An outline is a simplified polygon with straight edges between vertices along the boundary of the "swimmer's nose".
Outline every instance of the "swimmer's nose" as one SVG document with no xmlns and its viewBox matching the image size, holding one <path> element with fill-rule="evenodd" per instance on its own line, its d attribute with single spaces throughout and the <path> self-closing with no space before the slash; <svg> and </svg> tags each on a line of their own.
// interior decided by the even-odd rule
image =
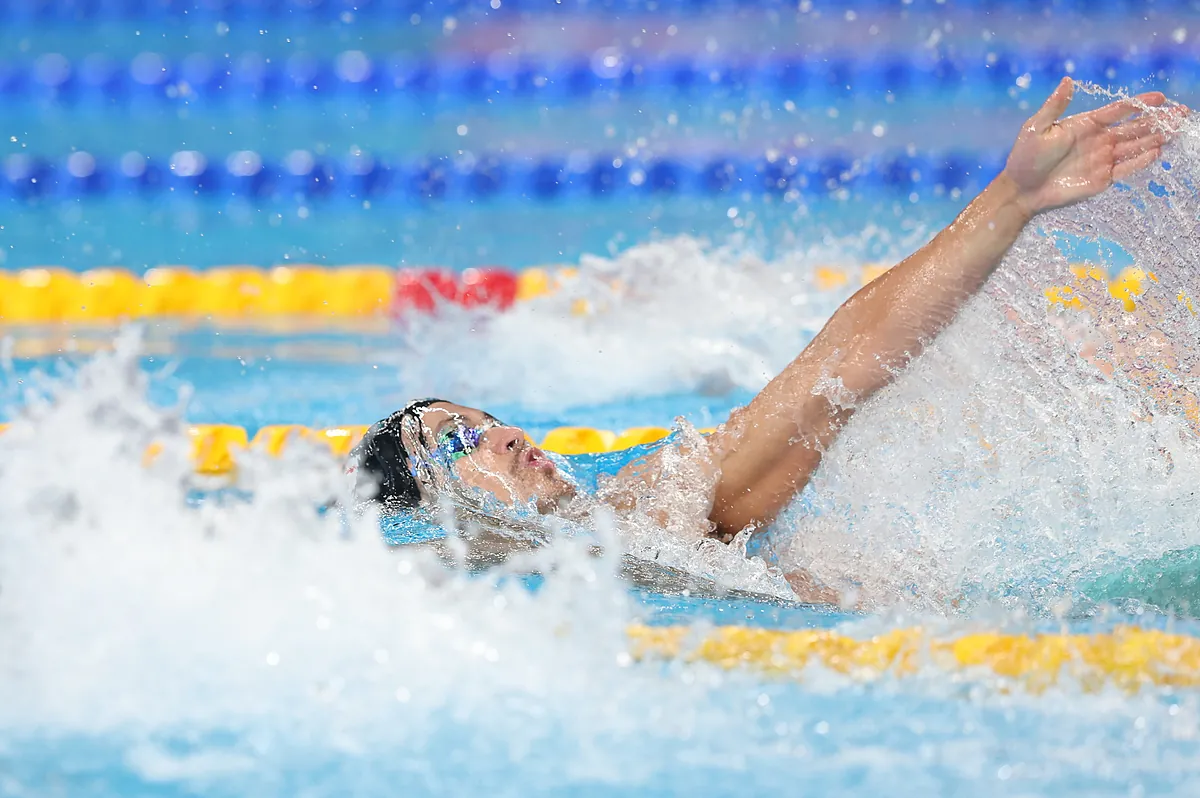
<svg viewBox="0 0 1200 798">
<path fill-rule="evenodd" d="M 509 426 L 496 426 L 487 430 L 484 437 L 485 446 L 498 454 L 502 454 L 506 452 L 519 452 L 523 447 L 525 434 L 520 428 Z"/>
</svg>

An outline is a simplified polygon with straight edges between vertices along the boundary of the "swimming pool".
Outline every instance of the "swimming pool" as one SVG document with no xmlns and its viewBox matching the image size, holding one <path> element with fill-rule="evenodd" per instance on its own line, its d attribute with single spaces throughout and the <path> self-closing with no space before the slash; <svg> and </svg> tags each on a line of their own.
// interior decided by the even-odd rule
<svg viewBox="0 0 1200 798">
<path fill-rule="evenodd" d="M 734 549 L 677 542 L 647 529 L 618 544 L 610 528 L 578 529 L 482 574 L 447 570 L 428 550 L 383 545 L 378 522 L 315 509 L 343 487 L 340 466 L 320 444 L 296 435 L 278 456 L 238 449 L 236 467 L 195 474 L 188 425 L 231 425 L 251 440 L 264 427 L 350 428 L 372 422 L 415 395 L 441 395 L 484 406 L 539 441 L 558 428 L 713 427 L 789 361 L 854 289 L 948 222 L 999 163 L 1012 134 L 1059 70 L 1124 86 L 1146 79 L 1187 100 L 1197 83 L 1189 4 L 777 3 L 772 1 L 566 4 L 491 3 L 14 3 L 3 6 L 2 262 L 8 281 L 24 269 L 120 267 L 139 280 L 152 267 L 204 279 L 220 266 L 336 269 L 375 264 L 385 268 L 543 268 L 558 287 L 499 312 L 489 307 L 299 319 L 250 311 L 142 316 L 140 334 L 117 333 L 111 313 L 64 322 L 34 293 L 0 280 L 5 343 L 0 387 L 0 583 L 0 795 L 675 795 L 679 794 L 1188 795 L 1200 784 L 1195 480 L 1200 460 L 1186 413 L 1151 399 L 1137 372 L 1176 392 L 1193 380 L 1189 357 L 1163 376 L 1143 359 L 1116 365 L 1136 376 L 1106 381 L 1075 353 L 1088 324 L 1042 291 L 1063 285 L 1096 303 L 1134 301 L 1126 336 L 1135 354 L 1163 339 L 1197 344 L 1192 312 L 1197 134 L 1187 130 L 1150 186 L 1046 219 L 1047 233 L 1024 238 L 998 277 L 907 376 L 863 410 L 792 513 L 770 533 L 773 548 L 819 574 L 855 573 L 859 590 L 900 600 L 863 613 L 781 602 L 777 574 Z M 589 552 L 595 542 L 654 563 L 650 587 L 629 587 L 629 561 Z M 569 467 L 586 484 L 631 454 L 575 454 Z M 1103 282 L 1068 266 L 1085 259 L 1112 267 Z M 1154 273 L 1107 282 L 1129 263 Z M 42 309 L 16 324 L 17 297 Z"/>
</svg>

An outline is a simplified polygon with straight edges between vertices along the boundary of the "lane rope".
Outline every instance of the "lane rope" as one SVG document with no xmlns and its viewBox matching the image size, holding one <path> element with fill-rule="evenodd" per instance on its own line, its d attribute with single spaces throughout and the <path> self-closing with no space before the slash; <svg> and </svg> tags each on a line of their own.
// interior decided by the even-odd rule
<svg viewBox="0 0 1200 798">
<path fill-rule="evenodd" d="M 828 630 L 780 631 L 741 627 L 719 627 L 703 631 L 687 627 L 652 627 L 636 625 L 628 628 L 631 656 L 639 660 L 676 660 L 705 662 L 727 670 L 744 668 L 777 678 L 800 678 L 807 667 L 817 665 L 862 681 L 911 676 L 930 669 L 971 672 L 996 677 L 1036 693 L 1063 681 L 1081 685 L 1085 690 L 1097 690 L 1110 684 L 1129 691 L 1149 686 L 1200 687 L 1200 638 L 1128 626 L 1098 634 L 1021 634 L 982 632 L 943 638 L 920 628 L 899 629 L 863 640 Z"/>
<path fill-rule="evenodd" d="M 211 476 L 236 476 L 238 456 L 245 450 L 253 450 L 278 457 L 294 442 L 301 439 L 326 446 L 335 457 L 344 459 L 368 429 L 367 425 L 352 425 L 324 428 L 312 428 L 301 425 L 284 424 L 263 426 L 251 437 L 245 427 L 228 424 L 196 424 L 188 427 L 187 434 L 190 440 L 190 454 L 196 473 Z M 640 445 L 653 443 L 671 434 L 671 430 L 664 427 L 647 426 L 630 428 L 619 432 L 588 427 L 558 427 L 547 432 L 539 445 L 548 451 L 565 455 L 596 454 L 627 449 Z M 161 451 L 161 445 L 152 444 L 145 454 L 145 462 L 150 463 Z M 0 435 L 13 425 L 0 422 Z M 703 428 L 700 432 L 711 433 L 713 428 Z"/>
<path fill-rule="evenodd" d="M 393 268 L 377 265 L 333 267 L 295 264 L 266 268 L 250 266 L 220 266 L 198 271 L 182 266 L 159 266 L 140 274 L 113 266 L 77 272 L 58 267 L 42 267 L 0 272 L 0 324 L 111 323 L 135 319 L 174 318 L 225 321 L 302 318 L 311 321 L 380 317 L 402 318 L 412 313 L 433 313 L 448 305 L 499 310 L 567 289 L 580 278 L 579 270 L 569 267 L 531 268 L 517 271 L 500 267 L 472 268 L 459 272 L 438 268 Z M 1085 281 L 1096 281 L 1129 312 L 1157 277 L 1136 267 L 1125 268 L 1112 277 L 1102 266 L 1072 263 L 1070 269 L 1078 284 L 1046 287 L 1045 294 L 1050 305 L 1084 308 L 1079 286 Z M 888 265 L 866 263 L 856 266 L 824 265 L 813 268 L 808 279 L 818 291 L 844 291 L 870 282 L 887 271 Z M 597 310 L 582 296 L 569 306 L 573 315 L 590 315 Z M 1179 301 L 1191 308 L 1191 299 L 1180 293 Z M 608 286 L 619 294 L 620 284 Z"/>
<path fill-rule="evenodd" d="M 306 53 L 273 59 L 254 52 L 219 55 L 200 52 L 175 56 L 147 50 L 120 62 L 98 53 L 74 59 L 57 52 L 42 53 L 0 69 L 0 90 L 11 102 L 26 99 L 64 103 L 143 104 L 150 102 L 174 107 L 186 104 L 269 104 L 280 100 L 338 96 L 354 99 L 428 98 L 495 98 L 500 95 L 567 101 L 606 92 L 628 94 L 649 91 L 688 93 L 699 90 L 772 92 L 792 99 L 858 96 L 872 92 L 902 97 L 912 94 L 943 94 L 954 89 L 984 87 L 1007 92 L 1018 76 L 1028 75 L 1034 92 L 1053 86 L 1065 74 L 1103 84 L 1126 84 L 1152 76 L 1168 81 L 1197 79 L 1197 64 L 1181 47 L 1158 45 L 1132 55 L 1095 47 L 1074 51 L 1070 60 L 1059 53 L 994 48 L 924 57 L 903 51 L 777 54 L 751 60 L 668 54 L 652 58 L 624 52 L 616 60 L 598 61 L 592 53 L 578 53 L 554 60 L 528 53 L 512 62 L 443 54 L 371 53 L 350 49 L 325 58 Z"/>
<path fill-rule="evenodd" d="M 306 317 L 327 319 L 431 313 L 446 305 L 507 309 L 517 303 L 558 292 L 580 277 L 575 268 L 532 268 L 518 271 L 497 267 L 472 268 L 459 272 L 436 268 L 396 269 L 378 265 L 334 267 L 294 264 L 263 269 L 251 266 L 222 266 L 201 270 L 173 266 L 155 267 L 141 274 L 115 267 L 76 272 L 54 266 L 0 272 L 0 325 L 55 322 L 114 322 L 129 319 L 170 317 L 228 319 Z M 867 283 L 886 269 L 869 263 L 862 267 L 819 266 L 813 273 L 814 286 L 821 290 L 836 290 L 857 280 Z M 571 306 L 577 316 L 591 312 L 585 300 Z"/>
<path fill-rule="evenodd" d="M 0 193 L 21 202 L 122 197 L 150 200 L 181 197 L 244 198 L 285 203 L 339 201 L 381 203 L 481 202 L 491 200 L 547 202 L 566 199 L 690 195 L 709 197 L 745 192 L 778 197 L 839 196 L 850 189 L 890 196 L 956 197 L 982 188 L 1002 170 L 1008 152 L 959 149 L 937 153 L 897 151 L 858 156 L 838 150 L 816 155 L 806 150 L 757 154 L 711 152 L 689 157 L 637 158 L 610 152 L 558 154 L 530 157 L 479 152 L 468 158 L 434 154 L 414 160 L 396 160 L 384 154 L 354 150 L 340 158 L 304 150 L 292 150 L 276 160 L 250 149 L 218 154 L 185 149 L 159 157 L 131 151 L 111 159 L 81 150 L 54 159 L 21 152 L 5 157 L 0 172 Z"/>
<path fill-rule="evenodd" d="M 346 13 L 360 20 L 412 24 L 412 15 L 429 13 L 428 0 L 360 0 L 351 4 L 340 0 L 283 0 L 271 3 L 230 0 L 123 0 L 119 2 L 38 2 L 34 0 L 15 0 L 0 5 L 0 19 L 13 24 L 46 24 L 50 22 L 83 22 L 177 20 L 183 13 L 201 21 L 244 20 L 347 23 Z M 701 14 L 782 11 L 797 12 L 795 0 L 657 0 L 653 13 L 646 10 L 644 0 L 561 0 L 548 6 L 535 0 L 506 0 L 502 4 L 488 0 L 439 0 L 433 19 L 440 29 L 442 14 L 473 14 L 509 23 L 516 17 L 555 19 L 568 14 L 589 17 L 617 13 L 692 18 Z M 1018 7 L 1026 14 L 1046 12 L 1096 15 L 1105 14 L 1123 17 L 1130 5 L 1116 0 L 1028 0 Z M 833 11 L 853 10 L 859 14 L 891 10 L 895 4 L 886 0 L 833 0 L 827 5 Z M 995 14 L 1005 6 L 996 0 L 955 0 L 955 8 Z M 945 13 L 942 0 L 912 3 L 912 13 Z M 1155 7 L 1160 12 L 1192 10 L 1186 0 L 1160 0 Z"/>
</svg>

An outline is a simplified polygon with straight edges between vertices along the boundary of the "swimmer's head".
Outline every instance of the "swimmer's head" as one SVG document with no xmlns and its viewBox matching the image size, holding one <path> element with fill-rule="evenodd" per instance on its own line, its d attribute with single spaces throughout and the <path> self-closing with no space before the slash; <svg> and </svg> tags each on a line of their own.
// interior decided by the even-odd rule
<svg viewBox="0 0 1200 798">
<path fill-rule="evenodd" d="M 358 485 L 375 484 L 373 498 L 391 507 L 413 508 L 436 497 L 455 481 L 466 487 L 484 490 L 509 506 L 534 502 L 540 512 L 550 512 L 575 494 L 574 485 L 545 453 L 528 441 L 522 429 L 504 424 L 486 412 L 437 399 L 416 400 L 372 427 L 352 454 L 350 465 Z"/>
</svg>

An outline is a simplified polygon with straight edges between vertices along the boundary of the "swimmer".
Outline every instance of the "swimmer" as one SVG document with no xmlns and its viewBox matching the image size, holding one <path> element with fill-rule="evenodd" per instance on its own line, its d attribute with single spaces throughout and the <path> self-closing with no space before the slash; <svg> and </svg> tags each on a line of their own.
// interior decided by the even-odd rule
<svg viewBox="0 0 1200 798">
<path fill-rule="evenodd" d="M 669 530 L 730 540 L 740 531 L 768 526 L 803 488 L 856 408 L 891 381 L 982 287 L 1023 230 L 1039 212 L 1082 202 L 1157 161 L 1171 129 L 1187 111 L 1156 92 L 1114 102 L 1093 111 L 1062 118 L 1073 96 L 1074 82 L 1065 77 L 1041 108 L 1024 124 L 1002 171 L 951 224 L 924 247 L 857 292 L 839 308 L 804 350 L 745 407 L 738 409 L 707 439 L 689 435 L 629 464 L 607 482 L 597 499 L 619 513 L 640 509 Z M 375 499 L 394 508 L 411 508 L 434 502 L 455 484 L 483 493 L 508 506 L 534 508 L 541 514 L 569 513 L 579 498 L 574 482 L 518 428 L 506 424 L 484 411 L 441 400 L 422 400 L 410 404 L 372 427 L 354 454 L 350 468 Z M 798 570 L 787 578 L 801 601 L 837 603 L 839 595 Z M 682 479 L 689 484 L 687 513 L 652 498 L 678 488 Z"/>
</svg>

